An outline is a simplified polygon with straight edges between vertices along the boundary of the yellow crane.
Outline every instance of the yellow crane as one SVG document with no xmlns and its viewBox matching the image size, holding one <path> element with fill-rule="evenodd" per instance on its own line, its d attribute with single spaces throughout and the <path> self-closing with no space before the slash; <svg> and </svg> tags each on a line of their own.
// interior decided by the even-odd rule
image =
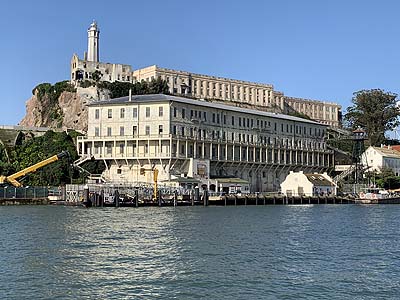
<svg viewBox="0 0 400 300">
<path fill-rule="evenodd" d="M 67 151 L 62 151 L 62 152 L 56 155 L 50 157 L 44 160 L 26 168 L 13 174 L 9 176 L 5 176 L 1 175 L 0 178 L 0 184 L 4 184 L 8 182 L 16 187 L 21 187 L 22 185 L 21 183 L 17 181 L 17 179 L 35 171 L 62 158 L 65 157 L 69 157 L 69 152 Z"/>
<path fill-rule="evenodd" d="M 157 201 L 158 199 L 158 183 L 157 185 L 158 179 L 158 173 L 159 173 L 158 169 L 154 168 L 155 169 L 150 169 L 140 168 L 140 173 L 141 175 L 145 175 L 145 172 L 148 171 L 154 172 L 153 173 L 153 183 L 154 181 L 153 190 L 154 188 L 153 195 L 153 200 Z"/>
</svg>

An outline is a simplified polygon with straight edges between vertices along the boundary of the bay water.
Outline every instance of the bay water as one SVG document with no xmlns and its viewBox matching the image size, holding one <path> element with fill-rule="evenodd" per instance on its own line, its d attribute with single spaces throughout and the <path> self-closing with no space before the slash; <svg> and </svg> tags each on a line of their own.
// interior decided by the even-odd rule
<svg viewBox="0 0 400 300">
<path fill-rule="evenodd" d="M 0 207 L 0 299 L 400 299 L 400 205 L 373 205 L 369 206 L 349 205 L 308 205 L 302 206 L 181 207 L 99 208 L 88 209 L 75 207 L 51 206 L 18 206 Z"/>
</svg>

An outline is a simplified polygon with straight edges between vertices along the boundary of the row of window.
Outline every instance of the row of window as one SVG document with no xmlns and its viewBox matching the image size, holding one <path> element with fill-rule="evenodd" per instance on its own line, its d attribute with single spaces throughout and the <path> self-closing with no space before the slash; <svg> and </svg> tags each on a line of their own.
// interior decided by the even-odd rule
<svg viewBox="0 0 400 300">
<path fill-rule="evenodd" d="M 219 113 L 212 113 L 210 124 L 219 124 L 235 126 L 237 124 L 239 128 L 258 129 L 271 129 L 271 121 L 243 117 L 231 116 L 230 122 L 227 121 L 227 115 Z M 309 127 L 307 133 L 307 127 L 298 125 L 288 124 L 284 124 L 280 123 L 280 132 L 283 133 L 307 134 L 317 136 L 323 136 L 325 132 L 322 128 L 313 128 Z M 207 122 L 207 111 L 200 111 L 191 109 L 189 116 L 191 121 L 197 120 L 198 121 Z M 119 118 L 124 119 L 126 115 L 126 108 L 119 108 Z M 132 119 L 138 119 L 138 108 L 135 106 L 132 110 Z M 164 106 L 158 106 L 158 117 L 164 117 Z M 107 119 L 113 119 L 113 109 L 110 107 L 107 111 Z M 145 107 L 145 117 L 148 118 L 151 116 L 151 107 Z M 180 117 L 184 119 L 186 118 L 186 109 L 183 107 L 180 111 Z M 95 119 L 100 119 L 100 109 L 95 109 Z M 273 130 L 277 133 L 279 124 L 273 121 Z M 174 106 L 173 113 L 173 117 L 178 117 L 178 109 Z"/>
<path fill-rule="evenodd" d="M 271 125 L 271 121 L 250 118 L 240 117 L 231 116 L 231 121 L 228 125 L 235 126 L 235 120 L 237 120 L 238 127 L 251 129 L 255 127 L 259 129 L 270 129 Z M 294 129 L 296 134 L 307 134 L 307 127 L 298 125 L 288 124 L 281 124 L 281 132 L 284 133 L 286 128 L 286 133 L 293 133 Z M 212 117 L 211 122 L 216 124 L 220 124 L 227 125 L 227 119 L 225 114 L 216 113 L 212 113 Z M 204 111 L 190 110 L 190 119 L 199 119 L 206 122 L 207 120 L 207 112 Z M 310 126 L 309 131 L 309 135 L 320 136 L 324 135 L 324 130 L 319 128 L 314 128 L 314 132 Z M 182 107 L 180 115 L 182 119 L 186 118 L 186 109 Z M 178 116 L 178 109 L 174 106 L 173 112 L 173 116 L 176 117 Z M 278 123 L 274 122 L 274 131 L 278 131 Z"/>
<path fill-rule="evenodd" d="M 119 117 L 120 119 L 124 119 L 126 114 L 126 109 L 124 108 L 120 108 L 119 111 Z M 137 119 L 138 117 L 138 108 L 136 107 L 135 106 L 132 110 L 132 117 L 133 119 Z M 107 109 L 107 117 L 108 119 L 112 119 L 113 117 L 113 110 L 114 109 L 111 108 Z M 158 111 L 158 115 L 159 117 L 163 117 L 164 113 L 164 108 L 163 106 L 159 106 Z M 151 115 L 151 111 L 150 107 L 146 107 L 145 110 L 145 115 L 148 119 Z M 100 119 L 100 109 L 95 109 L 95 119 Z"/>
<path fill-rule="evenodd" d="M 133 126 L 132 130 L 132 134 L 133 136 L 137 136 L 139 134 L 137 126 Z M 150 125 L 146 125 L 148 126 L 145 126 L 145 135 L 148 135 L 148 137 L 151 133 L 151 129 Z M 120 126 L 119 131 L 119 135 L 121 136 L 125 136 L 125 128 L 124 126 Z M 112 127 L 107 127 L 107 132 L 106 136 L 113 136 Z M 95 129 L 94 135 L 97 137 L 101 136 L 100 135 L 100 128 L 98 127 L 93 128 Z M 158 125 L 158 134 L 161 135 L 163 134 L 163 125 Z"/>
<path fill-rule="evenodd" d="M 179 135 L 192 137 L 200 140 L 206 138 L 214 140 L 228 140 L 241 143 L 258 143 L 274 145 L 287 146 L 310 147 L 308 148 L 322 149 L 323 143 L 320 142 L 300 140 L 294 140 L 286 138 L 263 136 L 249 134 L 220 131 L 216 130 L 208 131 L 204 129 L 197 129 L 182 127 L 180 127 Z M 151 126 L 146 124 L 144 135 L 149 137 L 151 134 Z M 119 132 L 119 136 L 125 136 L 125 127 L 120 125 Z M 138 126 L 133 126 L 132 131 L 132 136 L 138 136 Z M 163 125 L 158 125 L 158 135 L 163 135 Z M 112 128 L 107 126 L 107 136 L 113 136 Z M 100 128 L 95 126 L 95 135 L 96 137 L 100 136 Z M 172 126 L 172 134 L 177 135 L 177 126 Z"/>
</svg>

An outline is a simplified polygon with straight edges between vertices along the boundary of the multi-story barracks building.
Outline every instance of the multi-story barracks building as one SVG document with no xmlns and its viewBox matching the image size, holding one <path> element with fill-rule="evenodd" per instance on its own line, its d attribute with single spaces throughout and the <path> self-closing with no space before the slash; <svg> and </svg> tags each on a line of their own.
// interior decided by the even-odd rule
<svg viewBox="0 0 400 300">
<path fill-rule="evenodd" d="M 220 190 L 217 179 L 226 178 L 237 178 L 247 182 L 251 192 L 278 191 L 281 183 L 289 172 L 302 170 L 306 173 L 323 172 L 333 166 L 333 152 L 327 150 L 324 138 L 327 125 L 305 119 L 279 114 L 174 96 L 160 94 L 131 96 L 89 103 L 89 118 L 87 135 L 78 138 L 78 152 L 84 158 L 92 158 L 103 161 L 107 167 L 102 176 L 109 182 L 134 184 L 143 182 L 152 183 L 154 169 L 158 169 L 158 180 L 161 184 L 176 183 L 180 179 L 197 180 L 202 187 L 212 190 Z"/>
</svg>

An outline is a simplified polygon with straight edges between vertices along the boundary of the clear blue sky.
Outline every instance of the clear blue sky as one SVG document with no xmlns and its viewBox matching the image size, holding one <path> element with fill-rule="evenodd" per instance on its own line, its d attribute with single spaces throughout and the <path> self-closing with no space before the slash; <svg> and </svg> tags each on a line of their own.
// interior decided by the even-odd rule
<svg viewBox="0 0 400 300">
<path fill-rule="evenodd" d="M 129 64 L 135 69 L 155 64 L 163 67 L 237 79 L 273 84 L 275 89 L 291 96 L 337 102 L 343 106 L 343 112 L 349 106 L 353 92 L 363 89 L 379 88 L 400 94 L 399 81 L 400 27 L 399 23 L 400 1 L 345 0 L 325 1 L 318 0 L 242 1 L 233 0 L 169 1 L 75 1 L 22 1 L 16 0 L 0 2 L 0 47 L 1 67 L 0 75 L 1 91 L 0 96 L 1 106 L 0 125 L 15 125 L 25 116 L 25 103 L 36 85 L 43 82 L 54 82 L 69 79 L 70 69 L 69 65 L 72 54 L 76 53 L 82 58 L 87 46 L 87 28 L 93 19 L 97 20 L 100 27 L 100 61 Z"/>
</svg>

